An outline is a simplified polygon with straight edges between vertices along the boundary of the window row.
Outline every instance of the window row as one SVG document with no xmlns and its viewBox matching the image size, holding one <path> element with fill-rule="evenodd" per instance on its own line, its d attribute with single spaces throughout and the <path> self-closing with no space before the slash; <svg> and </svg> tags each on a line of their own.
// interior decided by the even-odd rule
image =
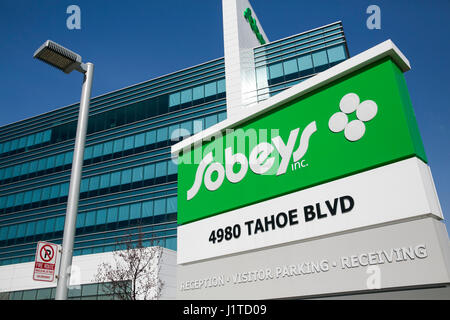
<svg viewBox="0 0 450 320">
<path fill-rule="evenodd" d="M 114 296 L 114 292 L 111 292 L 110 285 L 107 283 L 94 283 L 92 284 L 84 284 L 77 286 L 69 287 L 68 292 L 68 299 L 71 300 L 77 299 L 96 300 L 111 300 L 118 299 L 118 297 Z M 54 300 L 56 293 L 56 287 L 51 288 L 46 288 L 16 291 L 3 293 L 5 299 L 12 300 Z"/>
<path fill-rule="evenodd" d="M 257 85 L 258 88 L 263 88 L 278 83 L 291 80 L 299 77 L 303 77 L 315 73 L 320 72 L 347 58 L 344 45 L 340 45 L 296 58 L 287 60 L 267 66 L 260 67 L 256 69 Z"/>
<path fill-rule="evenodd" d="M 181 137 L 194 134 L 219 122 L 226 118 L 226 112 L 222 113 L 184 122 L 168 127 L 164 127 L 137 134 L 86 147 L 84 154 L 85 166 L 103 160 L 106 161 L 106 155 L 111 159 L 115 157 L 111 156 L 120 152 L 134 149 L 140 152 L 144 151 L 142 147 L 154 145 L 163 141 L 172 140 L 177 141 Z M 9 183 L 16 180 L 11 178 L 20 177 L 26 179 L 28 175 L 38 172 L 42 172 L 44 174 L 56 172 L 68 169 L 66 166 L 72 163 L 73 151 L 67 152 L 42 158 L 37 160 L 30 161 L 0 169 L 0 184 Z M 88 161 L 94 159 L 99 161 Z M 59 170 L 52 170 L 57 168 Z"/>
<path fill-rule="evenodd" d="M 91 226 L 130 220 L 135 220 L 155 216 L 168 214 L 177 212 L 177 197 L 170 197 L 168 198 L 164 198 L 153 200 L 149 200 L 144 202 L 140 202 L 102 209 L 79 213 L 77 217 L 76 228 L 90 227 Z"/>
<path fill-rule="evenodd" d="M 108 244 L 92 247 L 88 247 L 81 249 L 77 249 L 77 245 L 75 242 L 74 256 L 82 255 L 87 254 L 93 254 L 106 252 L 110 252 L 116 250 L 115 238 L 111 239 L 113 240 L 109 240 Z M 168 236 L 161 238 L 148 240 L 144 239 L 143 244 L 145 246 L 152 246 L 150 245 L 161 246 L 173 250 L 177 250 L 177 240 L 175 236 Z M 35 248 L 33 248 L 31 254 L 20 257 L 16 257 L 3 259 L 0 256 L 0 266 L 3 265 L 15 264 L 20 263 L 31 262 L 35 260 Z"/>
<path fill-rule="evenodd" d="M 80 198 L 85 198 L 82 193 L 90 191 L 107 188 L 151 179 L 173 175 L 177 173 L 177 165 L 171 160 L 167 160 L 131 168 L 125 169 L 85 178 L 82 179 L 80 189 Z M 66 182 L 13 194 L 6 196 L 0 197 L 0 209 L 14 207 L 48 200 L 58 198 L 64 198 L 68 196 L 69 182 Z"/>
<path fill-rule="evenodd" d="M 187 104 L 177 107 L 172 107 L 169 111 L 169 94 L 164 94 L 159 96 L 136 102 L 94 115 L 89 116 L 87 134 L 90 134 L 110 129 L 116 127 L 163 115 L 170 112 L 195 105 L 194 103 Z M 46 131 L 46 138 L 50 137 L 48 141 L 46 140 L 41 143 L 42 146 L 61 142 L 75 138 L 77 123 L 75 120 L 55 127 L 50 130 Z M 211 97 L 208 101 L 216 100 L 225 98 L 225 93 L 223 92 Z M 21 148 L 15 151 L 9 150 L 9 154 L 14 154 L 18 152 L 22 152 L 26 149 Z M 5 152 L 5 147 L 1 147 L 4 149 L 0 154 Z M 217 104 L 224 102 L 217 101 Z M 37 145 L 32 147 L 39 147 Z"/>
<path fill-rule="evenodd" d="M 37 133 L 25 136 L 4 142 L 0 144 L 0 154 L 5 153 L 19 149 L 25 148 L 50 141 L 52 129 L 48 130 L 42 131 Z"/>
<path fill-rule="evenodd" d="M 91 211 L 78 213 L 77 217 L 76 226 L 77 230 L 86 227 L 109 224 L 124 221 L 141 219 L 175 213 L 177 212 L 177 201 L 176 197 L 164 198 L 129 204 Z M 0 242 L 13 239 L 32 237 L 35 235 L 46 234 L 62 231 L 64 227 L 65 216 L 59 216 L 50 218 L 43 219 L 0 227 Z"/>
<path fill-rule="evenodd" d="M 269 52 L 273 50 L 273 49 L 277 49 L 280 46 L 285 44 L 289 44 L 289 45 L 293 42 L 297 41 L 302 40 L 304 41 L 306 38 L 329 31 L 336 30 L 342 31 L 342 26 L 340 23 L 336 23 L 327 27 L 312 31 L 302 33 L 295 36 L 290 37 L 286 39 L 271 42 L 264 46 L 259 47 L 254 50 L 255 54 L 259 54 L 262 52 Z"/>
<path fill-rule="evenodd" d="M 218 94 L 225 93 L 225 81 L 226 80 L 222 79 L 217 81 L 212 82 L 177 92 L 169 95 L 169 107 L 188 104 L 192 103 L 197 104 L 207 102 L 211 100 L 209 98 L 215 99 L 214 97 Z"/>
</svg>

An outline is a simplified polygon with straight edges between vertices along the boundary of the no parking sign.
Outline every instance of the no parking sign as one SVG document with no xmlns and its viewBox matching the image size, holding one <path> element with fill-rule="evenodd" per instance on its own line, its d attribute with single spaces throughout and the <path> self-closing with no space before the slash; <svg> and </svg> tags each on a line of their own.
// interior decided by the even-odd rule
<svg viewBox="0 0 450 320">
<path fill-rule="evenodd" d="M 33 276 L 33 280 L 51 282 L 55 281 L 55 274 L 59 265 L 60 256 L 59 258 L 60 247 L 59 245 L 47 242 L 38 242 L 36 254 L 35 259 L 35 264 Z"/>
</svg>

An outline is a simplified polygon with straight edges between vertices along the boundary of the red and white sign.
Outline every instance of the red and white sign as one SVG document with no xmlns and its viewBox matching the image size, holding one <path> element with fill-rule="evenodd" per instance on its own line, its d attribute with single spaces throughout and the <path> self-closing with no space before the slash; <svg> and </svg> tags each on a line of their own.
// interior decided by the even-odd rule
<svg viewBox="0 0 450 320">
<path fill-rule="evenodd" d="M 35 264 L 33 276 L 33 280 L 51 282 L 55 281 L 55 273 L 57 269 L 57 265 L 59 262 L 59 252 L 60 246 L 56 244 L 45 242 L 38 242 L 37 249 L 35 257 Z"/>
</svg>

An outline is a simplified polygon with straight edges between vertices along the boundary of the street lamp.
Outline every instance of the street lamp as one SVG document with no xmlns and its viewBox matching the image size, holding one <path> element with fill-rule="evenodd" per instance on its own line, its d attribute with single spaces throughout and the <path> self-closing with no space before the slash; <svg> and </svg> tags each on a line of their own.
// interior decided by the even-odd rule
<svg viewBox="0 0 450 320">
<path fill-rule="evenodd" d="M 48 40 L 34 53 L 34 57 L 48 64 L 61 70 L 66 73 L 76 70 L 84 74 L 76 135 L 69 190 L 64 230 L 61 261 L 57 286 L 55 300 L 66 300 L 70 281 L 70 276 L 73 254 L 73 248 L 78 207 L 81 176 L 87 127 L 94 66 L 92 63 L 83 63 L 80 55 L 73 52 L 50 40 Z"/>
</svg>

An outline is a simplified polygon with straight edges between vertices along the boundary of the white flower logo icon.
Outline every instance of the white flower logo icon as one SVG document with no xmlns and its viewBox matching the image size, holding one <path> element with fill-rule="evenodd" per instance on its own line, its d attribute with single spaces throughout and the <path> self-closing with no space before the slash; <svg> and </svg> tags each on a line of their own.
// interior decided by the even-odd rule
<svg viewBox="0 0 450 320">
<path fill-rule="evenodd" d="M 348 93 L 341 98 L 339 106 L 341 111 L 334 114 L 331 117 L 328 124 L 331 131 L 337 133 L 344 130 L 344 134 L 347 140 L 352 141 L 356 141 L 362 138 L 365 133 L 365 126 L 364 122 L 367 122 L 374 118 L 378 110 L 377 104 L 371 100 L 366 100 L 360 103 L 360 99 L 358 95 L 354 93 Z M 347 115 L 352 113 L 356 110 L 357 119 L 350 122 L 348 122 L 348 117 Z"/>
</svg>

